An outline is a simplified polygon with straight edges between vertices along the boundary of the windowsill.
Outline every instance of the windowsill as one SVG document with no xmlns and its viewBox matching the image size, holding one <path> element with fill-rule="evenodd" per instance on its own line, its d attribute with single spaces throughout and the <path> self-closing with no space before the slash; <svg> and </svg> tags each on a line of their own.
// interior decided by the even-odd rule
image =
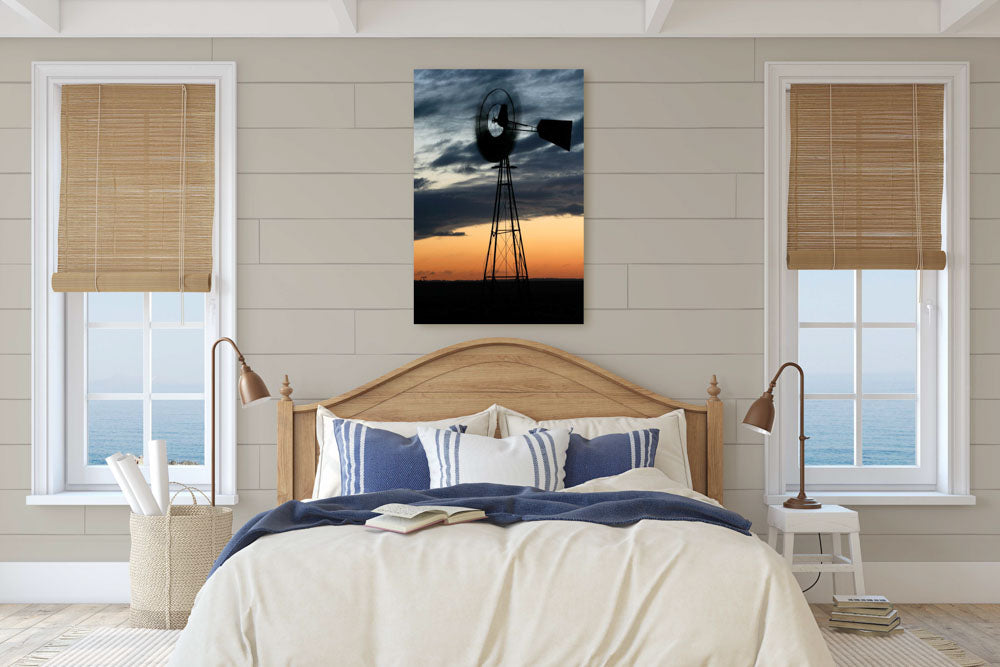
<svg viewBox="0 0 1000 667">
<path fill-rule="evenodd" d="M 811 492 L 807 490 L 808 496 L 822 503 L 850 506 L 928 505 L 961 506 L 976 505 L 976 499 L 975 495 L 951 494 L 933 491 L 910 491 L 890 492 L 868 491 L 823 491 Z M 766 495 L 766 504 L 780 504 L 795 494 Z"/>
<path fill-rule="evenodd" d="M 49 506 L 79 506 L 83 505 L 118 506 L 128 506 L 123 494 L 118 491 L 65 491 L 60 493 L 31 495 L 26 496 L 26 505 Z M 216 504 L 229 506 L 238 504 L 238 495 L 224 495 L 216 494 Z M 172 504 L 181 505 L 193 505 L 190 494 L 183 492 L 176 497 Z M 206 500 L 198 495 L 199 504 L 207 504 Z"/>
</svg>

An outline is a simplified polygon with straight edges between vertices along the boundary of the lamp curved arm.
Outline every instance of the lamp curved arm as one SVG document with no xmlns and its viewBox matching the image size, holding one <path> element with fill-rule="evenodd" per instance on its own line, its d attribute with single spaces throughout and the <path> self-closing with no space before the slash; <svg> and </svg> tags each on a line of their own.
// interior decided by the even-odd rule
<svg viewBox="0 0 1000 667">
<path fill-rule="evenodd" d="M 801 442 L 809 438 L 805 435 L 804 422 L 804 398 L 805 394 L 804 383 L 804 372 L 801 366 L 795 362 L 785 362 L 778 369 L 772 379 L 769 386 L 768 392 L 772 392 L 776 385 L 779 377 L 786 368 L 793 367 L 797 370 L 800 377 L 799 384 L 799 400 L 800 404 L 799 409 L 799 438 Z"/>
<path fill-rule="evenodd" d="M 236 353 L 239 361 L 242 363 L 246 362 L 243 355 L 236 344 L 231 338 L 225 337 L 221 337 L 213 343 L 211 350 L 211 355 L 214 361 L 217 346 L 222 342 L 226 342 L 230 344 Z"/>
</svg>

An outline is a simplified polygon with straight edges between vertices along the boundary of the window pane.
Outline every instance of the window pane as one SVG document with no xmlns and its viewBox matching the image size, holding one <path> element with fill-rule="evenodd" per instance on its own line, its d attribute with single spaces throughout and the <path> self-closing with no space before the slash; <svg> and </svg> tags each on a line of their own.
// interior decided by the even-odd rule
<svg viewBox="0 0 1000 667">
<path fill-rule="evenodd" d="M 152 438 L 166 440 L 168 461 L 173 465 L 204 465 L 205 437 L 204 402 L 200 400 L 154 400 L 152 404 Z"/>
<path fill-rule="evenodd" d="M 177 323 L 181 321 L 181 313 L 182 295 L 178 293 L 154 292 L 151 296 L 151 313 L 152 321 L 157 322 L 162 322 Z"/>
<path fill-rule="evenodd" d="M 162 323 L 199 323 L 204 321 L 205 293 L 152 293 L 151 309 L 153 322 Z"/>
<path fill-rule="evenodd" d="M 916 465 L 916 400 L 862 400 L 862 460 L 864 465 Z"/>
<path fill-rule="evenodd" d="M 916 393 L 916 372 L 917 358 L 915 329 L 865 329 L 862 333 L 862 393 Z"/>
<path fill-rule="evenodd" d="M 117 452 L 128 453 L 140 458 L 143 454 L 143 427 L 142 400 L 88 400 L 87 431 L 88 442 L 87 459 L 88 465 L 105 465 L 107 457 Z"/>
<path fill-rule="evenodd" d="M 805 371 L 805 383 L 806 393 L 854 393 L 854 329 L 799 329 L 799 348 L 798 361 Z"/>
<path fill-rule="evenodd" d="M 152 376 L 152 391 L 157 393 L 170 392 L 190 392 L 199 393 L 203 392 L 204 356 L 203 329 L 155 329 L 151 332 Z"/>
<path fill-rule="evenodd" d="M 862 320 L 868 322 L 915 322 L 917 307 L 917 271 L 872 270 L 862 272 Z"/>
<path fill-rule="evenodd" d="M 205 298 L 205 293 L 184 293 L 184 321 L 191 323 L 200 323 L 204 321 Z"/>
<path fill-rule="evenodd" d="M 806 465 L 854 465 L 854 402 L 850 400 L 806 400 L 805 405 L 805 435 L 809 437 L 805 445 L 805 455 Z"/>
<path fill-rule="evenodd" d="M 87 333 L 88 339 L 88 392 L 93 393 L 134 393 L 142 391 L 142 346 L 141 331 L 137 329 L 89 329 Z"/>
<path fill-rule="evenodd" d="M 798 272 L 798 282 L 799 322 L 854 322 L 854 271 L 843 270 L 833 271 L 804 270 Z"/>
<path fill-rule="evenodd" d="M 118 322 L 138 323 L 142 320 L 143 308 L 143 294 L 135 292 L 96 292 L 87 294 L 88 322 Z"/>
</svg>

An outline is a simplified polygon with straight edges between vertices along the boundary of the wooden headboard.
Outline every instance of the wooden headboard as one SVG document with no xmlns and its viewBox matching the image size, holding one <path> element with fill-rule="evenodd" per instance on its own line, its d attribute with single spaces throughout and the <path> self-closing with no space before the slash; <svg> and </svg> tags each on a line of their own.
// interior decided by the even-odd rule
<svg viewBox="0 0 1000 667">
<path fill-rule="evenodd" d="M 539 420 L 594 416 L 658 416 L 670 410 L 685 409 L 687 428 L 687 444 L 694 489 L 722 502 L 723 490 L 723 407 L 714 375 L 711 380 L 705 405 L 683 403 L 639 387 L 593 364 L 561 350 L 537 342 L 511 338 L 485 338 L 456 344 L 426 355 L 356 389 L 319 403 L 294 406 L 287 375 L 278 401 L 277 484 L 278 502 L 308 498 L 312 492 L 318 453 L 315 423 L 317 406 L 322 405 L 342 418 L 360 418 L 376 421 L 425 421 L 475 413 L 498 403 Z"/>
</svg>

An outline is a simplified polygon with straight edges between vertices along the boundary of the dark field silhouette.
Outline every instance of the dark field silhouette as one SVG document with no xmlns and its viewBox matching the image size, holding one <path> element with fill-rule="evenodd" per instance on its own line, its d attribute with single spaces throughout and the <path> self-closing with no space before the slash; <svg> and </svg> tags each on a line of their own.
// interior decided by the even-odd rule
<svg viewBox="0 0 1000 667">
<path fill-rule="evenodd" d="M 531 279 L 526 289 L 523 282 L 519 289 L 512 280 L 485 284 L 481 281 L 448 281 L 418 280 L 414 282 L 414 308 L 416 324 L 460 323 L 521 324 L 542 323 L 583 324 L 583 279 Z"/>
</svg>

